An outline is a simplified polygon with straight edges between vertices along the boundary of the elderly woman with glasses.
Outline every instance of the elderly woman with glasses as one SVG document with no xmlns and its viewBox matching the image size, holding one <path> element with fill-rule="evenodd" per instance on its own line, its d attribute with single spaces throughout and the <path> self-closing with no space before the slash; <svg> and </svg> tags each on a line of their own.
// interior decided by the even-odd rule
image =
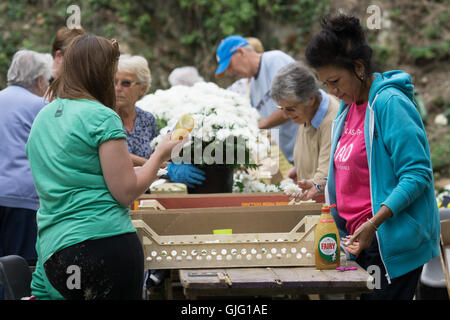
<svg viewBox="0 0 450 320">
<path fill-rule="evenodd" d="M 271 95 L 274 101 L 278 104 L 278 108 L 283 111 L 284 116 L 299 125 L 294 151 L 294 167 L 288 173 L 288 177 L 298 183 L 301 188 L 304 183 L 313 184 L 315 188 L 310 188 L 299 194 L 292 196 L 299 200 L 308 200 L 323 192 L 323 187 L 326 183 L 330 156 L 331 136 L 331 127 L 340 105 L 336 98 L 319 89 L 316 78 L 310 70 L 300 62 L 293 62 L 280 69 L 271 84 Z"/>
<path fill-rule="evenodd" d="M 122 120 L 127 138 L 127 146 L 134 166 L 142 166 L 149 158 L 153 151 L 149 143 L 158 135 L 158 129 L 155 117 L 149 112 L 143 110 L 136 106 L 136 102 L 143 97 L 148 90 L 151 84 L 151 75 L 146 58 L 139 56 L 133 56 L 126 54 L 122 54 L 119 59 L 117 71 L 115 77 L 116 111 Z M 167 177 L 173 182 L 178 182 L 186 184 L 190 188 L 203 183 L 205 179 L 205 175 L 204 171 L 190 164 L 176 164 L 170 163 L 166 168 L 168 172 Z"/>
<path fill-rule="evenodd" d="M 116 106 L 116 111 L 119 115 L 123 123 L 127 138 L 127 146 L 134 165 L 141 166 L 146 162 L 153 150 L 150 148 L 150 142 L 159 134 L 155 117 L 150 113 L 139 108 L 134 104 L 147 92 L 151 84 L 151 74 L 146 59 L 140 56 L 133 56 L 126 54 L 122 54 L 119 59 L 118 67 L 115 78 Z"/>
</svg>

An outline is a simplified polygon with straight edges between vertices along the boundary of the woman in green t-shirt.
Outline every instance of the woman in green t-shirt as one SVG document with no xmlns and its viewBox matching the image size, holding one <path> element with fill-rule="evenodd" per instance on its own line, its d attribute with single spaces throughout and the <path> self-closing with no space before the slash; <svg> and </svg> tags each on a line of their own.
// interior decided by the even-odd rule
<svg viewBox="0 0 450 320">
<path fill-rule="evenodd" d="M 126 144 L 126 137 L 120 118 L 113 109 L 115 105 L 114 78 L 120 53 L 117 42 L 93 35 L 82 35 L 75 38 L 65 54 L 61 74 L 52 84 L 47 94 L 51 102 L 39 113 L 33 124 L 27 146 L 27 152 L 33 177 L 40 200 L 40 208 L 37 214 L 38 238 L 36 246 L 39 261 L 32 282 L 32 293 L 39 298 L 61 298 L 58 294 L 67 299 L 140 299 L 142 295 L 144 260 L 142 249 L 129 215 L 129 204 L 146 190 L 156 177 L 157 172 L 163 162 L 169 159 L 173 148 L 181 143 L 167 136 L 144 165 L 138 169 L 134 170 Z"/>
</svg>

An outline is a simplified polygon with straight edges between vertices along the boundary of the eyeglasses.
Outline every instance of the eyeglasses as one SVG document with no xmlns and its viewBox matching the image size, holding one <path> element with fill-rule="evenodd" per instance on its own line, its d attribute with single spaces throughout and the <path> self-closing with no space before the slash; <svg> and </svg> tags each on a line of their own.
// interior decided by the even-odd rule
<svg viewBox="0 0 450 320">
<path fill-rule="evenodd" d="M 290 113 L 296 112 L 299 107 L 310 109 L 309 108 L 314 105 L 313 104 L 315 100 L 311 98 L 310 98 L 308 102 L 304 103 L 297 101 L 294 100 L 294 103 L 291 104 L 294 106 L 282 107 L 277 105 L 277 109 L 285 112 Z"/>
<path fill-rule="evenodd" d="M 120 86 L 125 87 L 123 88 L 128 88 L 135 84 L 141 84 L 141 83 L 136 81 L 134 82 L 127 80 L 123 80 L 119 82 L 120 81 L 116 80 L 114 81 L 116 87 L 120 82 Z"/>
<path fill-rule="evenodd" d="M 285 107 L 277 106 L 277 109 L 283 111 L 290 113 L 294 112 L 296 111 L 298 106 L 292 107 Z"/>
</svg>

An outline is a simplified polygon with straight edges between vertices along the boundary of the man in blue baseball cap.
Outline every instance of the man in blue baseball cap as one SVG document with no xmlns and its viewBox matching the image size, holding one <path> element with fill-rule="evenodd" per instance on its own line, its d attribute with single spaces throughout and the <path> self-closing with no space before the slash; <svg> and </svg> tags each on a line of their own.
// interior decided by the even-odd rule
<svg viewBox="0 0 450 320">
<path fill-rule="evenodd" d="M 242 48 L 249 45 L 247 40 L 241 36 L 237 35 L 233 35 L 226 38 L 222 41 L 217 49 L 216 54 L 216 58 L 219 65 L 216 71 L 216 76 L 221 77 L 229 66 L 233 55 L 237 52 L 239 48 Z"/>
<path fill-rule="evenodd" d="M 276 103 L 272 100 L 270 92 L 272 80 L 280 69 L 286 65 L 295 61 L 293 58 L 279 50 L 266 51 L 262 53 L 257 53 L 244 37 L 237 35 L 231 35 L 222 40 L 217 49 L 216 54 L 217 61 L 219 65 L 216 71 L 216 77 L 220 77 L 225 74 L 242 78 L 251 78 L 250 85 L 250 102 L 253 107 L 257 108 L 262 118 L 259 122 L 259 129 L 271 129 L 272 136 L 278 137 L 279 141 L 279 146 L 287 160 L 292 164 L 293 162 L 293 152 L 297 135 L 298 125 L 289 119 L 285 118 L 282 111 L 278 109 Z"/>
</svg>

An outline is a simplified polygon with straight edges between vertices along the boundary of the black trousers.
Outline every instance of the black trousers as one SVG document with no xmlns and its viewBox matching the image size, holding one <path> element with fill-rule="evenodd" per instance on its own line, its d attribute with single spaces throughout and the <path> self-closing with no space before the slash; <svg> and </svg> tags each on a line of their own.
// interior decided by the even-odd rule
<svg viewBox="0 0 450 320">
<path fill-rule="evenodd" d="M 144 271 L 144 257 L 142 247 L 136 233 L 127 233 L 125 234 L 94 240 L 88 240 L 63 249 L 53 254 L 44 264 L 45 273 L 52 286 L 67 300 L 142 300 L 142 294 Z"/>
<path fill-rule="evenodd" d="M 17 255 L 23 257 L 31 267 L 36 264 L 37 254 L 35 249 L 37 234 L 36 210 L 0 206 L 0 257 L 11 255 Z M 0 300 L 4 300 L 4 289 L 3 285 L 0 285 Z"/>
<path fill-rule="evenodd" d="M 37 254 L 35 249 L 37 234 L 36 210 L 6 207 L 0 206 L 0 256 L 13 255 L 18 255 L 26 259 L 29 265 L 36 265 Z"/>
<path fill-rule="evenodd" d="M 373 292 L 369 294 L 365 294 L 361 295 L 361 300 L 412 300 L 422 271 L 422 266 L 399 277 L 391 279 L 391 283 L 389 284 L 386 277 L 386 271 L 379 252 L 378 242 L 376 236 L 374 239 L 370 247 L 362 251 L 355 261 L 362 267 L 367 270 L 371 266 L 378 266 L 380 271 L 379 276 L 375 281 L 379 281 L 379 285 L 380 289 L 374 288 Z"/>
</svg>

